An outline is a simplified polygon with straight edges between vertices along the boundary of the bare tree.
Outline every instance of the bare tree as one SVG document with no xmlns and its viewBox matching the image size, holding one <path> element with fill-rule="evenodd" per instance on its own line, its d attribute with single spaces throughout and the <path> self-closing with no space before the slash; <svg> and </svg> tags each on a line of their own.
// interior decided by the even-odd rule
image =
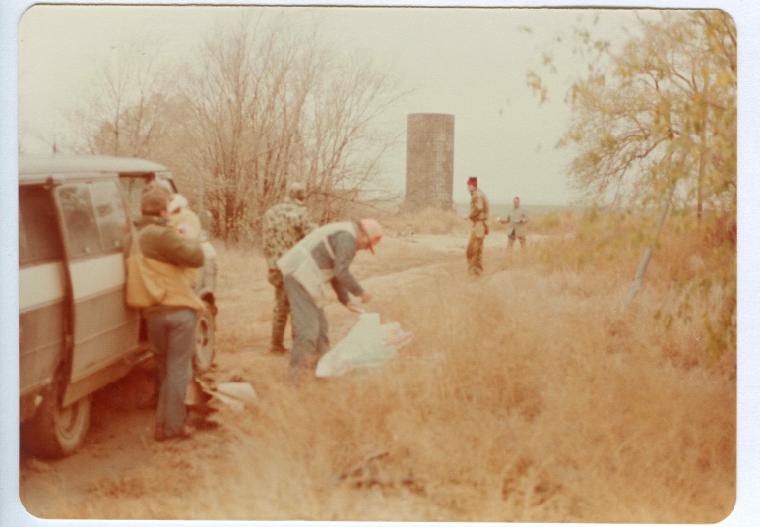
<svg viewBox="0 0 760 527">
<path fill-rule="evenodd" d="M 380 160 L 392 143 L 374 124 L 380 113 L 402 95 L 387 75 L 362 57 L 346 55 L 320 45 L 316 33 L 291 32 L 281 21 L 257 20 L 254 24 L 245 19 L 236 26 L 221 28 L 203 41 L 194 61 L 175 74 L 166 64 L 159 65 L 154 54 L 147 53 L 147 46 L 124 46 L 116 61 L 103 67 L 86 102 L 72 116 L 80 131 L 80 151 L 146 157 L 167 164 L 185 189 L 195 189 L 188 196 L 195 208 L 208 210 L 214 218 L 214 233 L 229 242 L 256 239 L 262 217 L 267 208 L 284 197 L 287 182 L 297 180 L 306 184 L 309 204 L 323 222 L 346 215 L 351 204 L 363 199 L 365 191 L 373 190 L 376 199 Z M 173 90 L 175 81 L 182 90 Z"/>
<path fill-rule="evenodd" d="M 287 181 L 300 180 L 307 184 L 311 204 L 319 209 L 319 216 L 326 221 L 341 214 L 341 203 L 358 199 L 361 189 L 375 176 L 379 156 L 389 144 L 371 132 L 372 119 L 400 95 L 391 89 L 387 76 L 372 69 L 370 65 L 347 61 L 337 53 L 319 46 L 316 35 L 295 36 L 278 25 L 266 25 L 260 21 L 255 25 L 243 23 L 233 30 L 225 29 L 204 42 L 198 65 L 189 71 L 185 100 L 193 115 L 187 125 L 196 147 L 193 153 L 204 191 L 206 203 L 215 219 L 218 234 L 225 240 L 234 241 L 257 236 L 263 211 L 283 197 Z"/>
<path fill-rule="evenodd" d="M 144 38 L 126 43 L 115 50 L 115 58 L 102 64 L 81 104 L 70 114 L 69 119 L 76 131 L 75 150 L 90 153 L 146 157 L 151 157 L 155 145 L 167 132 L 166 121 L 162 115 L 170 90 L 173 76 L 165 64 L 159 63 L 157 47 Z"/>
</svg>

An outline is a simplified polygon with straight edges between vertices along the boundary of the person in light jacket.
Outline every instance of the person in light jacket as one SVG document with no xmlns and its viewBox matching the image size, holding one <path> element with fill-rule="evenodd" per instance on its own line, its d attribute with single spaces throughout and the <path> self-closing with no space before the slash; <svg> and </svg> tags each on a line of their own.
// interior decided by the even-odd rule
<svg viewBox="0 0 760 527">
<path fill-rule="evenodd" d="M 520 199 L 518 195 L 513 198 L 513 208 L 509 215 L 504 219 L 498 220 L 504 224 L 509 224 L 508 229 L 508 249 L 512 249 L 516 239 L 520 241 L 521 249 L 524 249 L 526 244 L 526 235 L 528 219 L 524 211 L 524 209 L 520 208 Z"/>
<path fill-rule="evenodd" d="M 368 218 L 357 222 L 337 222 L 324 225 L 312 231 L 277 260 L 277 265 L 283 275 L 284 286 L 291 311 L 294 339 L 290 357 L 290 375 L 292 380 L 297 382 L 305 370 L 314 368 L 319 357 L 329 350 L 328 325 L 324 310 L 327 299 L 327 289 L 330 285 L 341 303 L 354 312 L 362 311 L 351 299 L 349 295 L 357 297 L 364 303 L 371 301 L 371 295 L 359 283 L 351 273 L 349 268 L 358 250 L 370 250 L 374 255 L 374 248 L 383 236 L 382 226 L 375 220 Z"/>
</svg>

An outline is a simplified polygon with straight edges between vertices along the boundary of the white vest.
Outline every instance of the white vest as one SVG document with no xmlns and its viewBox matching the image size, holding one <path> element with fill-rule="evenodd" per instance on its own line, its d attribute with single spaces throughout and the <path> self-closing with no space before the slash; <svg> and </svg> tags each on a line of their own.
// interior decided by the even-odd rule
<svg viewBox="0 0 760 527">
<path fill-rule="evenodd" d="M 289 275 L 296 279 L 310 295 L 318 306 L 326 304 L 326 292 L 330 281 L 334 276 L 334 268 L 320 269 L 312 255 L 312 250 L 320 244 L 324 244 L 325 248 L 330 256 L 334 259 L 335 254 L 327 239 L 331 235 L 337 232 L 345 231 L 357 237 L 356 226 L 353 222 L 340 222 L 324 225 L 312 231 L 278 259 L 276 264 L 284 275 Z"/>
</svg>

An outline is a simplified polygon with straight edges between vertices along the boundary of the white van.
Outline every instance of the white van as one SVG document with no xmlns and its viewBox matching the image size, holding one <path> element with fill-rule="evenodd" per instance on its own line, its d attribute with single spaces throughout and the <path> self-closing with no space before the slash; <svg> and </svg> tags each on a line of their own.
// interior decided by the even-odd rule
<svg viewBox="0 0 760 527">
<path fill-rule="evenodd" d="M 22 156 L 19 161 L 20 399 L 22 447 L 38 455 L 52 457 L 68 455 L 82 445 L 89 427 L 91 396 L 96 390 L 126 375 L 134 365 L 150 356 L 143 324 L 137 311 L 126 307 L 123 243 L 140 214 L 140 196 L 146 183 L 155 180 L 177 192 L 169 170 L 159 164 L 140 159 L 97 156 L 66 156 L 55 154 L 43 156 Z M 208 308 L 198 322 L 194 363 L 196 370 L 203 371 L 211 366 L 214 354 L 216 254 L 211 244 L 204 240 L 205 264 L 200 276 L 198 292 Z"/>
</svg>

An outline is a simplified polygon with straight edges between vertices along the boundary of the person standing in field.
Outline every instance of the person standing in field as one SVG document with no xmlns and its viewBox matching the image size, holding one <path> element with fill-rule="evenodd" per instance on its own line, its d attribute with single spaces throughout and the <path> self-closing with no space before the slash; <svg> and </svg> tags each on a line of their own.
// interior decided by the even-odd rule
<svg viewBox="0 0 760 527">
<path fill-rule="evenodd" d="M 277 261 L 281 256 L 309 233 L 317 227 L 304 203 L 306 195 L 304 186 L 299 183 L 294 183 L 289 186 L 288 195 L 283 202 L 277 204 L 268 209 L 263 218 L 263 248 L 268 267 L 268 282 L 274 287 L 275 301 L 273 312 L 270 352 L 276 354 L 283 354 L 287 352 L 284 346 L 284 334 L 290 310 L 284 286 L 282 271 L 277 267 Z"/>
<path fill-rule="evenodd" d="M 518 195 L 513 198 L 513 208 L 508 216 L 499 223 L 509 224 L 508 231 L 508 249 L 512 249 L 516 239 L 520 241 L 521 249 L 525 249 L 526 239 L 526 234 L 528 219 L 523 209 L 520 208 L 520 199 Z"/>
<path fill-rule="evenodd" d="M 192 431 L 186 424 L 185 394 L 192 374 L 192 359 L 195 341 L 195 331 L 198 314 L 204 310 L 204 304 L 194 291 L 191 277 L 187 269 L 203 267 L 204 255 L 199 238 L 183 238 L 169 222 L 168 205 L 172 194 L 160 186 L 149 186 L 141 197 L 141 218 L 137 224 L 137 232 L 134 240 L 129 240 L 127 254 L 134 250 L 141 258 L 142 266 L 128 272 L 139 272 L 144 293 L 137 289 L 134 281 L 128 279 L 127 299 L 130 305 L 140 307 L 146 324 L 147 336 L 156 360 L 158 391 L 154 437 L 158 441 L 174 438 L 189 438 Z"/>
<path fill-rule="evenodd" d="M 471 196 L 469 219 L 472 223 L 472 227 L 466 253 L 468 264 L 468 270 L 471 275 L 478 276 L 482 273 L 483 269 L 482 260 L 484 239 L 488 232 L 489 203 L 487 197 L 478 187 L 478 182 L 476 177 L 470 177 L 467 182 L 469 191 Z"/>
<path fill-rule="evenodd" d="M 290 357 L 290 379 L 297 383 L 304 372 L 315 367 L 319 358 L 329 350 L 328 325 L 324 310 L 327 299 L 326 291 L 328 284 L 332 287 L 339 301 L 351 311 L 361 312 L 360 308 L 350 300 L 349 293 L 365 303 L 371 301 L 371 295 L 362 287 L 351 273 L 349 268 L 358 250 L 370 250 L 374 255 L 374 248 L 383 236 L 383 229 L 376 220 L 368 218 L 355 222 L 349 221 L 326 224 L 314 230 L 279 258 L 277 264 L 283 276 L 284 286 L 291 311 L 294 335 L 294 342 Z"/>
</svg>

